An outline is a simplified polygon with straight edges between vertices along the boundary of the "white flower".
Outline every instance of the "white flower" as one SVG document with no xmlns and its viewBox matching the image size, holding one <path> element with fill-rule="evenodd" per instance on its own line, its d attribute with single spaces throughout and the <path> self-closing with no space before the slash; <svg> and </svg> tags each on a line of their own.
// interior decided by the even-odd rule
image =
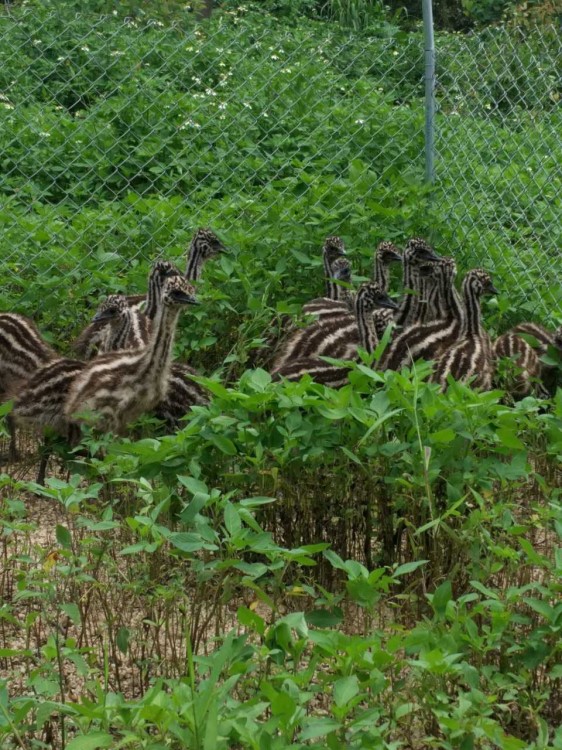
<svg viewBox="0 0 562 750">
<path fill-rule="evenodd" d="M 355 119 L 355 124 L 362 125 L 366 122 L 362 119 L 357 119 L 356 121 Z"/>
<path fill-rule="evenodd" d="M 63 56 L 58 56 L 56 60 L 60 62 L 65 61 L 66 58 Z"/>
<path fill-rule="evenodd" d="M 280 59 L 277 55 L 273 54 L 272 56 L 271 54 L 271 60 L 272 60 L 276 61 Z"/>
<path fill-rule="evenodd" d="M 38 39 L 33 39 L 32 44 L 33 42 L 33 45 L 37 46 L 42 44 L 42 40 Z"/>
<path fill-rule="evenodd" d="M 90 51 L 90 48 L 86 45 L 84 45 L 79 48 L 83 51 L 88 52 Z"/>
<path fill-rule="evenodd" d="M 289 68 L 285 68 L 281 69 L 282 74 L 283 73 L 288 74 L 292 73 L 292 70 Z"/>
<path fill-rule="evenodd" d="M 46 131 L 42 131 L 38 134 L 42 137 L 50 137 L 51 133 Z"/>
<path fill-rule="evenodd" d="M 205 90 L 205 94 L 209 96 L 215 96 L 217 95 L 215 91 L 214 90 L 210 88 L 206 88 Z"/>
<path fill-rule="evenodd" d="M 14 109 L 14 105 L 10 103 L 6 102 L 2 102 L 2 106 L 6 109 L 12 110 Z"/>
<path fill-rule="evenodd" d="M 123 55 L 124 53 L 123 51 L 117 50 L 113 50 L 110 52 L 110 56 L 114 57 L 118 57 Z"/>
<path fill-rule="evenodd" d="M 201 124 L 197 123 L 190 118 L 186 120 L 179 126 L 179 130 L 184 130 L 187 128 L 201 129 Z"/>
<path fill-rule="evenodd" d="M 218 109 L 221 110 L 225 110 L 227 107 L 227 102 L 220 102 L 218 105 Z"/>
</svg>

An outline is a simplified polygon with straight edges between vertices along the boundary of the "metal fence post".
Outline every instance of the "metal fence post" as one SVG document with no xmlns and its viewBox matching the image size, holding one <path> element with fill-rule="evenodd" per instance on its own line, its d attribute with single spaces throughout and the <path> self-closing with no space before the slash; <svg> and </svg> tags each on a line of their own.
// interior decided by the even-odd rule
<svg viewBox="0 0 562 750">
<path fill-rule="evenodd" d="M 434 159 L 434 128 L 435 106 L 435 53 L 433 23 L 432 0 L 422 0 L 424 36 L 425 82 L 425 181 L 433 185 L 435 176 Z"/>
</svg>

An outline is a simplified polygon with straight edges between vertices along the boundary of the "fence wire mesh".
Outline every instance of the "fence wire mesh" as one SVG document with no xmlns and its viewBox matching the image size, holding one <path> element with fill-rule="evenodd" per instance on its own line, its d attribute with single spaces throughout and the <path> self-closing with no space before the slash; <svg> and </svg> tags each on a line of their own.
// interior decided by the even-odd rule
<svg viewBox="0 0 562 750">
<path fill-rule="evenodd" d="M 562 38 L 554 27 L 523 34 L 495 28 L 469 37 L 450 36 L 443 40 L 438 55 L 437 180 L 436 202 L 453 232 L 453 246 L 485 266 L 490 262 L 490 247 L 494 255 L 493 262 L 501 268 L 503 282 L 508 295 L 515 294 L 529 311 L 562 313 L 560 283 L 562 232 L 561 212 L 562 206 L 561 138 L 562 128 Z"/>
<path fill-rule="evenodd" d="M 323 22 L 287 24 L 269 16 L 247 15 L 243 10 L 218 12 L 211 24 L 197 25 L 187 13 L 185 21 L 60 12 L 23 4 L 5 9 L 0 19 L 0 139 L 2 158 L 0 224 L 5 289 L 29 312 L 60 305 L 62 296 L 54 293 L 62 283 L 77 282 L 96 265 L 97 283 L 118 289 L 117 275 L 123 258 L 130 267 L 162 255 L 178 256 L 199 223 L 240 238 L 250 226 L 297 221 L 328 235 L 356 200 L 364 200 L 374 228 L 358 241 L 424 232 L 471 262 L 494 267 L 506 289 L 515 289 L 529 309 L 557 310 L 557 267 L 560 242 L 560 38 L 549 34 L 516 40 L 506 32 L 470 37 L 438 37 L 437 184 L 430 210 L 423 189 L 423 40 L 419 34 L 400 34 L 387 38 L 359 36 Z M 41 300 L 29 290 L 37 277 L 43 278 Z"/>
</svg>

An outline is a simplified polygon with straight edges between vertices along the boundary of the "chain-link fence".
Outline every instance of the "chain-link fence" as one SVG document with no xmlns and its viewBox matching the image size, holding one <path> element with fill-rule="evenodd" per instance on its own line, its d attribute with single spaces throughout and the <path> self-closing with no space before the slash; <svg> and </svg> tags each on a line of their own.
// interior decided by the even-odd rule
<svg viewBox="0 0 562 750">
<path fill-rule="evenodd" d="M 432 198 L 423 186 L 424 74 L 423 43 L 420 33 L 358 36 L 327 22 L 287 21 L 242 10 L 217 12 L 210 24 L 196 25 L 191 16 L 153 19 L 56 11 L 24 4 L 5 9 L 0 19 L 0 146 L 2 154 L 0 232 L 6 291 L 30 311 L 60 306 L 64 296 L 57 292 L 63 282 L 96 272 L 96 289 L 112 288 L 124 258 L 130 269 L 161 254 L 179 255 L 196 225 L 208 224 L 237 243 L 260 241 L 282 244 L 286 226 L 299 225 L 287 243 L 318 248 L 317 238 L 341 229 L 363 245 L 385 237 L 400 239 L 423 232 L 467 261 L 494 267 L 506 290 L 516 290 L 522 303 L 551 312 L 558 300 L 557 262 L 560 244 L 561 183 L 560 38 L 547 33 L 517 40 L 505 31 L 470 37 L 438 35 L 437 184 Z M 41 295 L 29 291 L 40 277 Z"/>
<path fill-rule="evenodd" d="M 553 27 L 526 34 L 491 28 L 479 35 L 442 37 L 438 51 L 438 98 L 439 112 L 436 124 L 437 150 L 437 187 L 435 199 L 453 233 L 453 247 L 487 265 L 491 251 L 495 263 L 500 266 L 507 295 L 515 296 L 528 311 L 553 311 L 559 316 L 562 311 L 562 288 L 560 283 L 562 236 L 562 144 L 562 37 Z"/>
</svg>

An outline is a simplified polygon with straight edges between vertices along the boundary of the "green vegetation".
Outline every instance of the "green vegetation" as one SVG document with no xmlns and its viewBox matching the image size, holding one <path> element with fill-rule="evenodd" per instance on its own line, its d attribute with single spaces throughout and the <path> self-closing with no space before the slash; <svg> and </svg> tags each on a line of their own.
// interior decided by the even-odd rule
<svg viewBox="0 0 562 750">
<path fill-rule="evenodd" d="M 202 304 L 181 323 L 178 352 L 203 371 L 214 400 L 187 416 L 184 429 L 169 437 L 148 423 L 140 441 L 85 436 L 88 452 L 67 459 L 68 475 L 50 477 L 44 489 L 28 481 L 28 466 L 1 478 L 0 745 L 4 748 L 175 750 L 318 748 L 562 749 L 561 461 L 562 453 L 562 390 L 548 403 L 529 398 L 510 406 L 501 391 L 480 395 L 459 384 L 441 396 L 425 379 L 427 364 L 404 373 L 377 373 L 375 360 L 355 365 L 351 385 L 337 392 L 309 383 L 274 385 L 265 370 L 248 369 L 275 315 L 299 312 L 301 303 L 320 291 L 320 245 L 329 232 L 344 236 L 357 276 L 370 274 L 373 247 L 382 237 L 400 242 L 415 234 L 429 236 L 443 252 L 456 252 L 464 268 L 482 263 L 505 293 L 484 314 L 492 332 L 535 311 L 543 297 L 546 321 L 557 322 L 560 193 L 556 181 L 561 122 L 555 36 L 529 37 L 517 48 L 503 29 L 471 36 L 441 35 L 440 149 L 449 171 L 432 194 L 423 184 L 423 44 L 417 31 L 407 34 L 377 11 L 363 34 L 327 20 L 298 17 L 292 4 L 277 0 L 274 16 L 226 7 L 201 27 L 175 2 L 133 13 L 127 2 L 105 16 L 42 2 L 16 4 L 0 16 L 0 144 L 2 155 L 0 222 L 4 276 L 2 307 L 32 315 L 63 351 L 106 291 L 143 290 L 150 260 L 163 255 L 180 263 L 194 228 L 209 225 L 222 237 L 230 252 L 208 265 L 198 292 Z M 504 73 L 498 49 L 517 49 Z"/>
</svg>

